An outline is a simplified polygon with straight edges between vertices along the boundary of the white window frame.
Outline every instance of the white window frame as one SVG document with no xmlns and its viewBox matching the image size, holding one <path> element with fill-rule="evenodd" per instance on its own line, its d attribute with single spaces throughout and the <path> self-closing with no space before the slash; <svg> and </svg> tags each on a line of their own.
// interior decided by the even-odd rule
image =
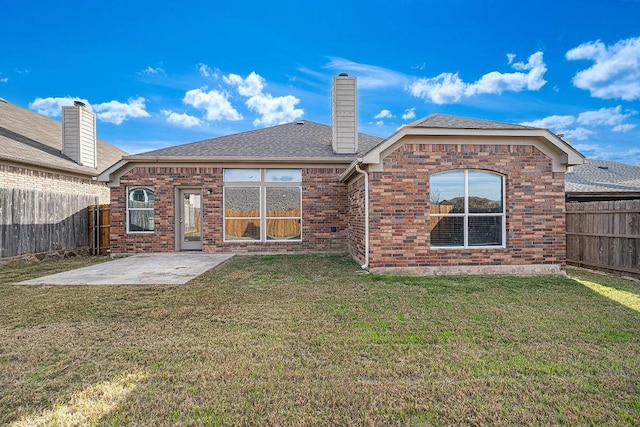
<svg viewBox="0 0 640 427">
<path fill-rule="evenodd" d="M 506 248 L 506 176 L 496 172 L 480 169 L 453 169 L 439 172 L 433 175 L 449 172 L 460 171 L 464 171 L 464 213 L 442 214 L 437 214 L 429 213 L 429 228 L 431 222 L 430 218 L 433 216 L 438 217 L 460 217 L 464 218 L 463 223 L 464 246 L 439 246 L 431 243 L 431 235 L 429 239 L 429 244 L 432 249 L 443 250 L 458 249 L 502 249 Z M 469 171 L 486 173 L 495 175 L 500 177 L 501 181 L 502 203 L 502 212 L 498 213 L 470 213 L 468 201 L 469 199 Z M 500 245 L 469 245 L 469 217 L 502 217 L 501 226 L 501 239 L 502 241 Z M 431 182 L 428 189 L 431 195 Z"/>
<path fill-rule="evenodd" d="M 224 168 L 223 173 L 223 241 L 226 243 L 241 243 L 290 242 L 298 243 L 303 241 L 302 225 L 302 170 L 299 168 Z M 227 239 L 226 226 L 227 221 L 226 212 L 226 192 L 228 188 L 260 188 L 260 197 L 259 208 L 260 214 L 259 218 L 255 217 L 233 217 L 228 219 L 259 219 L 260 223 L 260 239 L 251 239 L 247 240 L 239 239 Z M 298 188 L 300 197 L 299 203 L 300 209 L 300 215 L 297 217 L 267 217 L 266 212 L 267 208 L 266 203 L 266 196 L 267 188 Z M 267 220 L 276 220 L 279 219 L 298 219 L 300 226 L 300 238 L 296 239 L 271 239 L 267 238 Z M 226 181 L 224 177 L 224 171 L 235 169 L 260 170 L 260 180 L 250 181 Z M 276 170 L 279 169 L 300 171 L 300 181 L 266 181 L 266 170 Z"/>
<path fill-rule="evenodd" d="M 126 230 L 127 234 L 151 234 L 155 233 L 155 192 L 154 188 L 146 186 L 132 186 L 130 187 L 126 187 Z M 130 230 L 130 211 L 149 211 L 153 212 L 154 224 L 154 230 Z M 138 208 L 130 207 L 130 199 L 132 192 L 139 189 L 150 190 L 154 195 L 154 200 L 153 207 L 149 208 Z"/>
</svg>

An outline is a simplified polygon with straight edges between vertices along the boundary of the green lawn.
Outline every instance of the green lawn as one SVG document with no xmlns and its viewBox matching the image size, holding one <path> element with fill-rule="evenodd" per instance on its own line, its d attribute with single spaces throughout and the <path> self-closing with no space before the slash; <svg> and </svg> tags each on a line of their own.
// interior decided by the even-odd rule
<svg viewBox="0 0 640 427">
<path fill-rule="evenodd" d="M 450 278 L 409 278 L 363 274 L 354 262 L 342 256 L 239 256 L 184 286 L 62 287 L 22 287 L 9 284 L 19 279 L 57 271 L 63 261 L 0 270 L 0 424 L 19 425 L 367 425 L 550 425 L 640 425 L 640 283 L 613 277 L 570 271 L 571 278 L 458 277 Z M 72 261 L 79 265 L 91 259 Z"/>
</svg>

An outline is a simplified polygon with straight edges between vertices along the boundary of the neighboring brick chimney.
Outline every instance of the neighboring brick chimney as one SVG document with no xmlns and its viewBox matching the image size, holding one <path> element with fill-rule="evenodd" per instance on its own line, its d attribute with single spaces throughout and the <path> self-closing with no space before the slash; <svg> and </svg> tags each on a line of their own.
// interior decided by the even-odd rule
<svg viewBox="0 0 640 427">
<path fill-rule="evenodd" d="M 332 142 L 333 152 L 337 154 L 356 154 L 358 150 L 357 111 L 357 86 L 355 77 L 350 77 L 345 72 L 333 78 L 332 93 L 331 125 L 332 129 Z"/>
<path fill-rule="evenodd" d="M 94 114 L 86 108 L 84 103 L 79 101 L 74 101 L 74 106 L 63 106 L 62 117 L 63 115 L 63 138 L 62 153 L 67 156 L 80 165 L 95 168 L 97 168 L 96 118 Z"/>
</svg>

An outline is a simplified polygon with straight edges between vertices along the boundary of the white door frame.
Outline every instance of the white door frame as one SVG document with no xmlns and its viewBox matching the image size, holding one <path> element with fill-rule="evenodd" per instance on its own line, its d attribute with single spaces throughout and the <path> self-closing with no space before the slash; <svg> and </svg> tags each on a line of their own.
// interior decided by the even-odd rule
<svg viewBox="0 0 640 427">
<path fill-rule="evenodd" d="M 190 250 L 197 251 L 201 251 L 203 247 L 202 243 L 203 225 L 202 205 L 203 199 L 203 192 L 201 187 L 196 188 L 192 187 L 190 188 L 176 188 L 175 203 L 175 229 L 176 251 L 185 251 Z M 185 195 L 196 196 L 199 198 L 199 218 L 195 218 L 191 218 L 192 222 L 195 219 L 197 225 L 199 221 L 199 230 L 200 234 L 198 240 L 187 239 L 185 235 L 186 231 L 185 227 L 190 222 L 185 216 Z"/>
</svg>

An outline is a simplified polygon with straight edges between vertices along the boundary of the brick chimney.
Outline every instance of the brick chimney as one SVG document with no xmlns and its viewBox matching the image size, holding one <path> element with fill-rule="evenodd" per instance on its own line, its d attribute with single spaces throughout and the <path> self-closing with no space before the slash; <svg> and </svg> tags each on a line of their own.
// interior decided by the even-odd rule
<svg viewBox="0 0 640 427">
<path fill-rule="evenodd" d="M 80 165 L 95 168 L 97 168 L 96 118 L 94 113 L 88 110 L 83 102 L 75 101 L 73 106 L 63 106 L 62 117 L 63 115 L 63 138 L 62 153 L 67 156 Z"/>
<path fill-rule="evenodd" d="M 345 72 L 333 78 L 332 91 L 332 105 L 331 114 L 332 142 L 333 152 L 337 154 L 356 154 L 358 150 L 357 111 L 357 86 L 355 77 L 350 77 Z"/>
</svg>

